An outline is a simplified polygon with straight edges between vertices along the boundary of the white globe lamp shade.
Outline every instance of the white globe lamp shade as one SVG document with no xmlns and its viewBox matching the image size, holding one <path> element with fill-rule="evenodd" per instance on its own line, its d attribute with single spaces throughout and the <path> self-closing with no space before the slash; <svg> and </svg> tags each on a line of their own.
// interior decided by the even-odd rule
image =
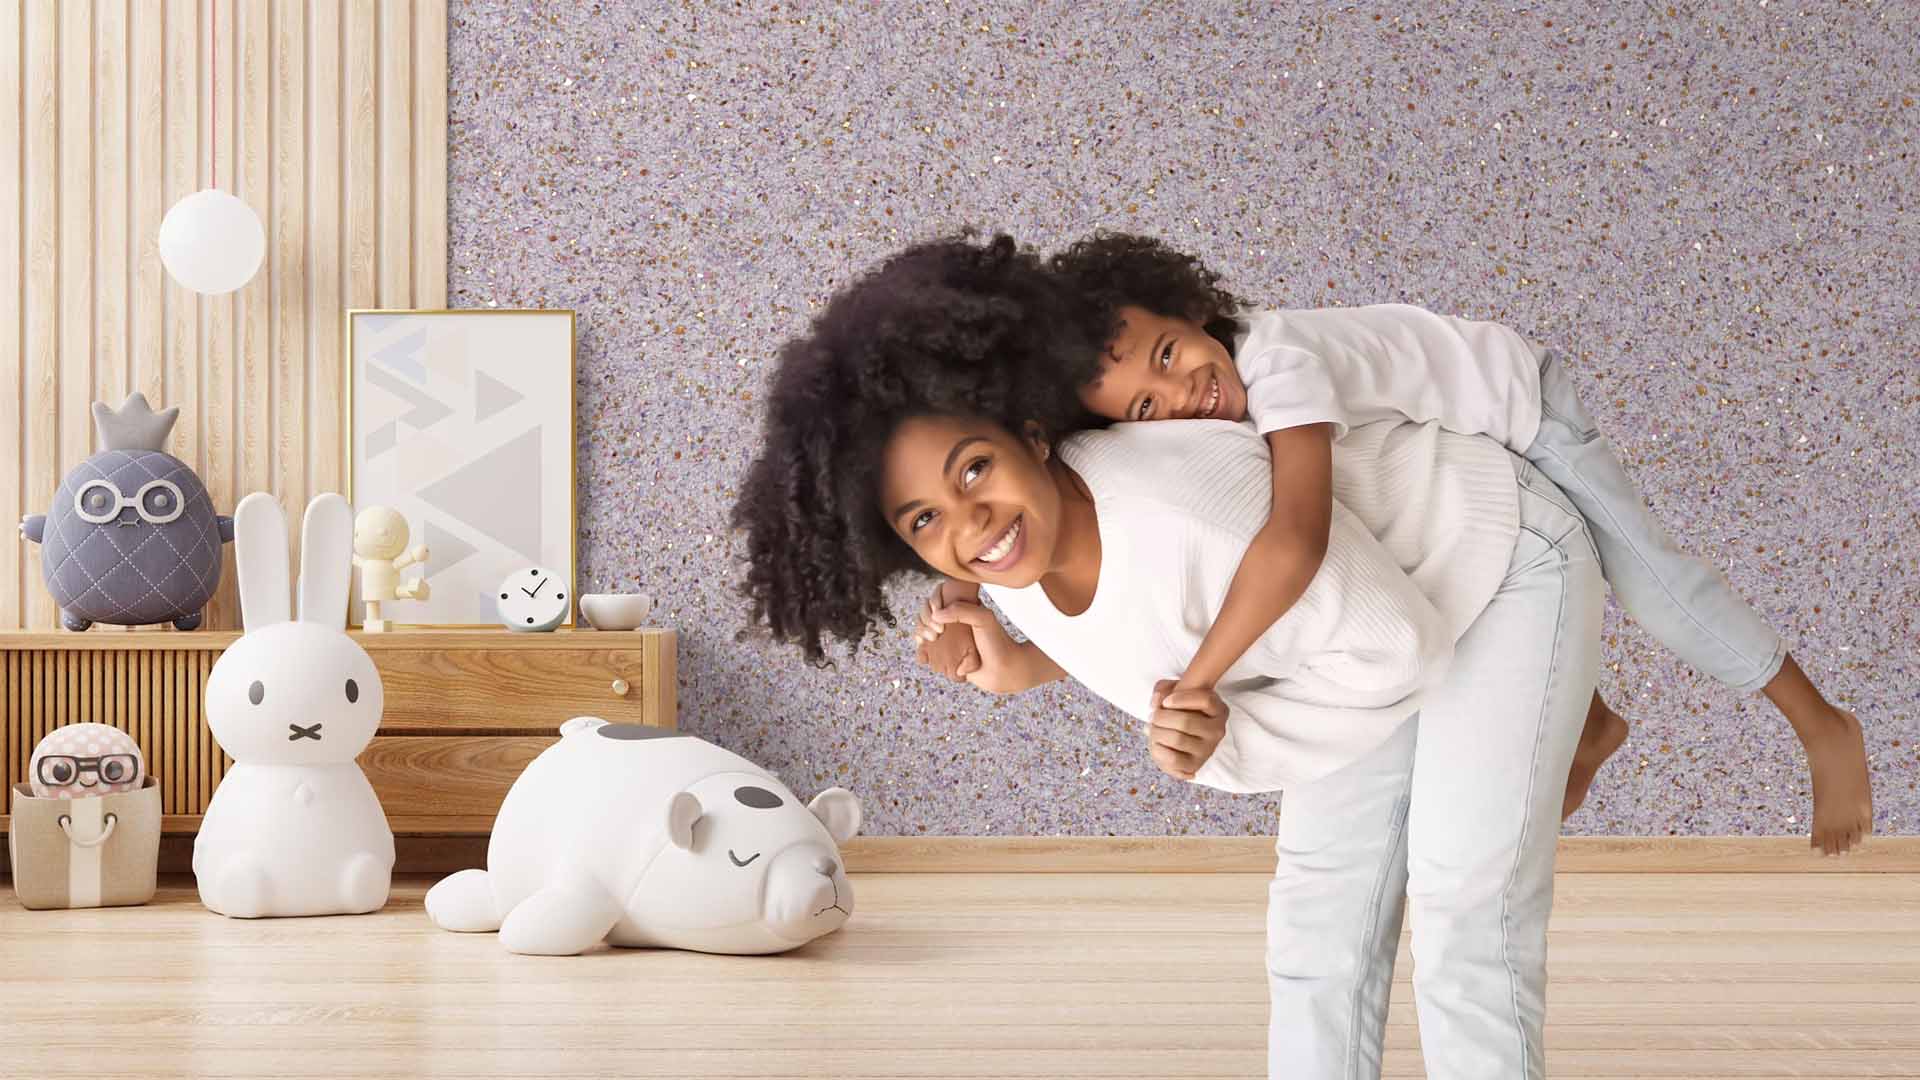
<svg viewBox="0 0 1920 1080">
<path fill-rule="evenodd" d="M 259 217 L 245 202 L 223 191 L 207 188 L 186 197 L 169 209 L 159 228 L 158 247 L 161 260 L 174 279 L 187 288 L 202 294 L 222 294 L 238 289 L 254 277 L 263 261 L 267 241 Z"/>
</svg>

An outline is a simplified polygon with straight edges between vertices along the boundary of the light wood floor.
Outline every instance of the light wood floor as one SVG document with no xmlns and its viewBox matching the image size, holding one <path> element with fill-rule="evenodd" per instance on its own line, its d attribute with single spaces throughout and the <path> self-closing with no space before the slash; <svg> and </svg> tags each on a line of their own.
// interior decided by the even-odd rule
<svg viewBox="0 0 1920 1080">
<path fill-rule="evenodd" d="M 1266 997 L 1261 965 L 1265 879 L 1255 874 L 859 874 L 857 915 L 844 931 L 784 957 L 748 958 L 605 950 L 572 960 L 507 956 L 494 938 L 434 931 L 420 908 L 426 879 L 407 879 L 386 911 L 368 917 L 246 922 L 223 919 L 198 907 L 188 879 L 171 879 L 152 907 L 88 912 L 28 912 L 0 893 L 0 1073 L 10 1077 L 982 1077 L 1253 1077 L 1263 1075 Z M 1552 1077 L 1847 1077 L 1920 1075 L 1920 877 L 1903 874 L 1562 874 L 1553 930 L 1548 1057 Z M 1404 943 L 1385 1070 L 1393 1076 L 1421 1075 Z"/>
</svg>

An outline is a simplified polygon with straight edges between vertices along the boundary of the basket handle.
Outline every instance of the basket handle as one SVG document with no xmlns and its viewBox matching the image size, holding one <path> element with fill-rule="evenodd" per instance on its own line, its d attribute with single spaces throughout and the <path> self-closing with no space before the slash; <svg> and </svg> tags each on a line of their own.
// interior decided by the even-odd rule
<svg viewBox="0 0 1920 1080">
<path fill-rule="evenodd" d="M 105 815 L 103 828 L 99 836 L 91 840 L 83 840 L 73 836 L 71 815 L 59 815 L 58 824 L 73 845 L 84 848 L 96 847 L 104 843 L 112 834 L 117 823 L 117 815 L 110 812 Z"/>
</svg>

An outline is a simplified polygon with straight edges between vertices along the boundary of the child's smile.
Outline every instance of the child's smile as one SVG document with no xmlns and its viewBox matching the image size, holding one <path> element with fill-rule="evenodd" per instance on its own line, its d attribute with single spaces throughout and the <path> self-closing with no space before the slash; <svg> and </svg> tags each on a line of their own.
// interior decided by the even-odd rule
<svg viewBox="0 0 1920 1080">
<path fill-rule="evenodd" d="M 1230 355 L 1221 343 L 1191 321 L 1158 315 L 1137 306 L 1121 307 L 1122 325 L 1110 345 L 1100 376 L 1080 390 L 1083 403 L 1095 414 L 1113 420 L 1214 419 L 1238 421 L 1246 415 L 1246 393 Z"/>
</svg>

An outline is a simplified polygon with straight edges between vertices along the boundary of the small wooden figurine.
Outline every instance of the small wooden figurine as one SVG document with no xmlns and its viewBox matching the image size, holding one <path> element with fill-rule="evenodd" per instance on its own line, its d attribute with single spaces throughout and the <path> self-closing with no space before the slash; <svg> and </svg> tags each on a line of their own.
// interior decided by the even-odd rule
<svg viewBox="0 0 1920 1080">
<path fill-rule="evenodd" d="M 389 507 L 373 506 L 359 512 L 354 521 L 353 563 L 361 572 L 361 599 L 365 605 L 363 628 L 366 632 L 386 632 L 391 624 L 382 617 L 382 602 L 400 599 L 424 600 L 430 596 L 430 586 L 423 576 L 404 582 L 400 581 L 400 570 L 424 562 L 429 556 L 428 546 L 420 545 L 408 550 L 409 529 L 403 516 Z"/>
</svg>

